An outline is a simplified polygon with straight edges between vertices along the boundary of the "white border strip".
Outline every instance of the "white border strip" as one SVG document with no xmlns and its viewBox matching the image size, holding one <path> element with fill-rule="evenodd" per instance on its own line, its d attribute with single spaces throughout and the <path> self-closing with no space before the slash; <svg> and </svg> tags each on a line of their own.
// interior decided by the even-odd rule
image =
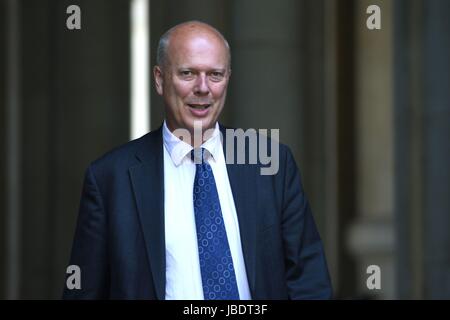
<svg viewBox="0 0 450 320">
<path fill-rule="evenodd" d="M 131 26 L 131 81 L 131 99 L 130 122 L 130 139 L 135 139 L 149 132 L 150 128 L 150 108 L 149 63 L 150 59 L 149 48 L 150 33 L 149 32 L 149 0 L 131 0 L 130 20 Z"/>
</svg>

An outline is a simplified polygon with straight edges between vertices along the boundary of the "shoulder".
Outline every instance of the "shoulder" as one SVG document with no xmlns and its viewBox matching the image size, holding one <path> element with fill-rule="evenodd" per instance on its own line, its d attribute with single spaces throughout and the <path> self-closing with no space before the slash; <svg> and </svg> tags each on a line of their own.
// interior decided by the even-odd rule
<svg viewBox="0 0 450 320">
<path fill-rule="evenodd" d="M 144 158 L 148 154 L 150 154 L 158 152 L 158 147 L 162 145 L 162 140 L 160 128 L 150 132 L 141 137 L 118 146 L 107 152 L 98 158 L 91 162 L 90 167 L 94 172 L 98 173 L 106 171 L 127 170 L 131 167 L 138 164 L 142 160 L 138 157 L 142 154 Z"/>
</svg>

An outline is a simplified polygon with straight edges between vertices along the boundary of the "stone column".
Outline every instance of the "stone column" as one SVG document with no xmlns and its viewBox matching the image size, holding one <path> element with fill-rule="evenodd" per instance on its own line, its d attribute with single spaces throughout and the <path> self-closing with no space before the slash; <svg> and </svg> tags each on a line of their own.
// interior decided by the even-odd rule
<svg viewBox="0 0 450 320">
<path fill-rule="evenodd" d="M 394 201 L 393 194 L 394 188 L 393 171 L 394 167 L 393 146 L 393 98 L 392 27 L 392 4 L 388 1 L 362 0 L 355 2 L 355 64 L 355 127 L 356 141 L 356 211 L 357 217 L 348 236 L 348 244 L 356 259 L 357 263 L 356 272 L 358 292 L 365 295 L 376 296 L 380 298 L 395 298 L 394 259 L 394 236 L 393 219 Z M 366 269 L 369 265 L 378 265 L 381 270 L 381 290 L 369 291 L 366 285 L 367 278 Z M 381 8 L 381 30 L 369 30 L 366 26 L 367 15 L 366 10 L 368 6 L 375 4 Z"/>
<path fill-rule="evenodd" d="M 234 1 L 231 14 L 232 18 L 232 66 L 233 70 L 230 87 L 230 94 L 227 106 L 231 114 L 230 119 L 233 126 L 245 128 L 279 128 L 282 141 L 288 143 L 295 152 L 300 149 L 301 119 L 300 111 L 302 103 L 301 98 L 302 79 L 301 74 L 301 61 L 302 53 L 300 33 L 301 28 L 300 15 L 300 1 L 292 0 L 279 2 L 266 0 L 249 0 L 247 1 Z"/>
</svg>

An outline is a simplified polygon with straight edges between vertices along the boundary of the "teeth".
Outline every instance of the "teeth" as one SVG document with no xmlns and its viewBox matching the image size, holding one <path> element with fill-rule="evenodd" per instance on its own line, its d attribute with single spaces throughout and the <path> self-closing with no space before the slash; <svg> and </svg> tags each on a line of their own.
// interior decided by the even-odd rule
<svg viewBox="0 0 450 320">
<path fill-rule="evenodd" d="M 210 105 L 189 105 L 195 109 L 199 109 L 201 110 L 205 109 Z"/>
</svg>

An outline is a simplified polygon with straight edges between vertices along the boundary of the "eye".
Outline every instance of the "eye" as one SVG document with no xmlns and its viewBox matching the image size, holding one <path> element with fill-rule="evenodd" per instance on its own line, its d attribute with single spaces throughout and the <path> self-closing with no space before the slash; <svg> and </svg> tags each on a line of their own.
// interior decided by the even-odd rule
<svg viewBox="0 0 450 320">
<path fill-rule="evenodd" d="M 184 79 L 189 79 L 193 77 L 194 75 L 194 73 L 190 70 L 181 70 L 179 73 L 180 77 Z"/>
<path fill-rule="evenodd" d="M 213 81 L 221 81 L 224 77 L 224 73 L 219 71 L 214 71 L 210 73 L 210 76 Z"/>
</svg>

